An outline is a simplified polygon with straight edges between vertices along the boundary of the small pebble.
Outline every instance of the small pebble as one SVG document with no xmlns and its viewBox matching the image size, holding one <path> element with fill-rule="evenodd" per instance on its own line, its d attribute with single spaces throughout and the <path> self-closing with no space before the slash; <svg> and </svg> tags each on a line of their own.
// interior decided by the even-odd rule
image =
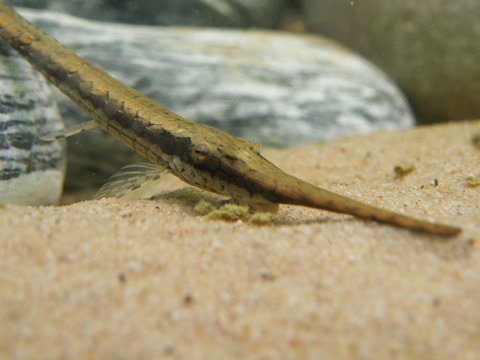
<svg viewBox="0 0 480 360">
<path fill-rule="evenodd" d="M 473 145 L 479 149 L 480 149 L 480 133 L 477 133 L 472 136 L 472 141 Z"/>
<path fill-rule="evenodd" d="M 126 282 L 127 278 L 125 274 L 124 273 L 120 273 L 119 272 L 118 277 L 119 282 L 124 283 Z"/>
<path fill-rule="evenodd" d="M 396 175 L 401 176 L 407 175 L 415 170 L 415 164 L 406 162 L 404 162 L 396 165 L 395 165 L 393 169 Z"/>
<path fill-rule="evenodd" d="M 478 173 L 478 174 L 466 177 L 466 179 L 465 179 L 468 186 L 475 187 L 480 186 L 480 173 Z"/>
</svg>

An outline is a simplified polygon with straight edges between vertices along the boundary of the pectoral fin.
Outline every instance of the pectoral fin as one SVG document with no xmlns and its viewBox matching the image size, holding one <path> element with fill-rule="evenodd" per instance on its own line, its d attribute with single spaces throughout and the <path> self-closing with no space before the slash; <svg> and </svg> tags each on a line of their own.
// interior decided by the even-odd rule
<svg viewBox="0 0 480 360">
<path fill-rule="evenodd" d="M 74 125 L 65 129 L 60 130 L 48 133 L 41 136 L 39 138 L 44 141 L 53 141 L 58 140 L 72 136 L 80 133 L 87 130 L 97 127 L 97 123 L 93 120 L 77 124 Z"/>
<path fill-rule="evenodd" d="M 122 168 L 116 173 L 110 177 L 108 181 L 101 187 L 94 197 L 94 199 L 104 198 L 108 197 L 128 199 L 139 199 L 151 197 L 156 194 L 155 188 L 161 180 L 162 175 L 166 174 L 168 170 L 162 166 L 151 163 L 142 163 L 131 164 Z"/>
</svg>

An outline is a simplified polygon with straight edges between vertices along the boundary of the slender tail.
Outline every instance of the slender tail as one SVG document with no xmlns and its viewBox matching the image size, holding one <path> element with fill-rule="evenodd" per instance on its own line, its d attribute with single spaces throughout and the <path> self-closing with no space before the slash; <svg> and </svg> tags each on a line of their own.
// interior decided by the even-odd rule
<svg viewBox="0 0 480 360">
<path fill-rule="evenodd" d="M 285 180 L 277 184 L 276 195 L 276 201 L 283 203 L 318 208 L 335 212 L 353 215 L 360 218 L 373 220 L 404 228 L 446 236 L 453 236 L 461 233 L 461 228 L 434 222 L 419 219 L 409 216 L 369 205 L 361 202 L 326 190 L 294 177 L 288 176 Z"/>
</svg>

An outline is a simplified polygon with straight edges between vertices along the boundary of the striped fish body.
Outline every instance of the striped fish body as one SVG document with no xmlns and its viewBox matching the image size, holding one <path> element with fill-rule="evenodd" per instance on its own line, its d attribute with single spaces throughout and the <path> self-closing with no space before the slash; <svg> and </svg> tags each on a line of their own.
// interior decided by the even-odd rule
<svg viewBox="0 0 480 360">
<path fill-rule="evenodd" d="M 444 235 L 454 235 L 460 232 L 460 228 L 426 221 L 371 206 L 320 188 L 287 174 L 261 156 L 256 146 L 211 127 L 189 121 L 169 111 L 133 89 L 129 88 L 86 61 L 82 59 L 19 16 L 8 6 L 0 4 L 0 37 L 15 49 L 88 114 L 99 126 L 154 163 L 176 175 L 187 183 L 252 204 L 282 203 L 306 206 L 344 213 L 391 224 L 397 226 Z"/>
</svg>

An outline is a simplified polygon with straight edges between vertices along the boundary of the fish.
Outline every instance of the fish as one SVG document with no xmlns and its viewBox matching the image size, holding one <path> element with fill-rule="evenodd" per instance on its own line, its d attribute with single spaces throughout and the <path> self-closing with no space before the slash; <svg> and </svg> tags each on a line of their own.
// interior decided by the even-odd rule
<svg viewBox="0 0 480 360">
<path fill-rule="evenodd" d="M 277 211 L 279 203 L 308 207 L 346 214 L 403 228 L 445 236 L 454 236 L 462 232 L 460 227 L 424 220 L 364 203 L 319 187 L 285 172 L 261 155 L 259 146 L 210 126 L 194 122 L 170 111 L 134 89 L 123 84 L 87 61 L 79 57 L 70 49 L 64 46 L 23 18 L 7 5 L 0 4 L 0 38 L 14 49 L 87 114 L 92 120 L 78 126 L 45 137 L 46 140 L 54 140 L 98 126 L 148 160 L 150 162 L 127 166 L 114 175 L 100 190 L 97 197 L 120 197 L 143 186 L 160 181 L 165 173 L 173 174 L 188 184 L 211 192 L 229 197 L 235 202 L 248 205 L 255 209 Z"/>
</svg>

